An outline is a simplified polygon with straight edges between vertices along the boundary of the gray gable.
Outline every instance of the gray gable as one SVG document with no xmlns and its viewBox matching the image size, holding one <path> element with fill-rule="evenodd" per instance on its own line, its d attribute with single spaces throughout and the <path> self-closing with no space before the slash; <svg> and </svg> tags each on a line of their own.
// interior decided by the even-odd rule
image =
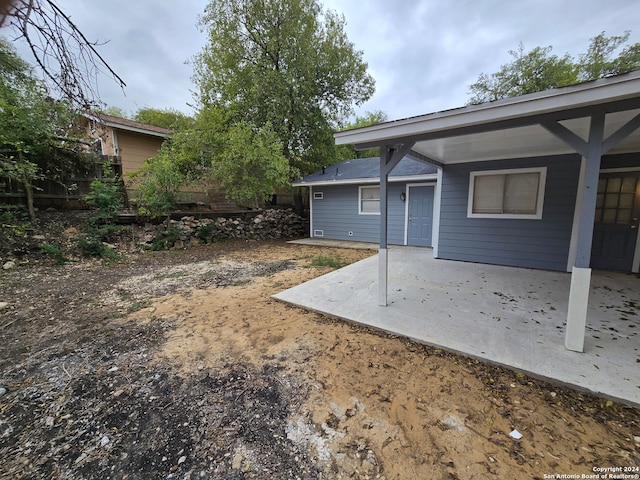
<svg viewBox="0 0 640 480">
<path fill-rule="evenodd" d="M 303 179 L 293 182 L 293 186 L 299 186 L 321 182 L 336 181 L 351 181 L 360 179 L 369 181 L 379 179 L 380 175 L 380 161 L 379 157 L 371 157 L 373 158 L 353 159 L 332 165 L 312 174 L 305 176 Z M 392 171 L 389 178 L 398 177 L 428 175 L 436 174 L 437 170 L 435 166 L 406 157 L 404 157 Z"/>
</svg>

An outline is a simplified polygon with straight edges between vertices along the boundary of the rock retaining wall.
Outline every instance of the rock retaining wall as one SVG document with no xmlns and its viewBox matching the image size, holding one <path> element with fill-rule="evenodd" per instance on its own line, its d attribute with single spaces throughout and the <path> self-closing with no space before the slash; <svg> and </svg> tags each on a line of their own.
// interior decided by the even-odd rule
<svg viewBox="0 0 640 480">
<path fill-rule="evenodd" d="M 193 216 L 186 216 L 178 220 L 170 220 L 159 225 L 147 225 L 141 243 L 147 248 L 158 250 L 174 248 L 187 248 L 191 245 L 205 243 L 225 239 L 257 239 L 255 240 L 299 237 L 308 235 L 309 229 L 308 221 L 297 214 L 291 209 L 269 209 L 252 216 L 248 216 L 228 218 L 220 217 L 213 219 L 209 218 L 197 219 Z"/>
</svg>

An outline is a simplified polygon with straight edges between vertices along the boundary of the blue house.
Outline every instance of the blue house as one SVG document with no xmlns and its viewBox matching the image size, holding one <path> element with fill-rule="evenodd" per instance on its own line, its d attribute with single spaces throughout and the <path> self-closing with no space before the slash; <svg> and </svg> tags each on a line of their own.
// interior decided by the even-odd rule
<svg viewBox="0 0 640 480">
<path fill-rule="evenodd" d="M 350 160 L 331 166 L 293 183 L 294 186 L 309 186 L 310 222 L 310 237 L 377 243 L 380 237 L 380 161 L 377 157 Z M 438 174 L 435 166 L 405 156 L 398 164 L 390 175 L 388 201 L 389 243 L 401 245 L 432 246 L 433 238 L 434 210 Z"/>
<path fill-rule="evenodd" d="M 339 180 L 318 183 L 321 171 L 298 182 L 312 187 L 312 235 L 359 239 L 365 214 L 370 213 L 380 222 L 377 230 L 370 229 L 362 238 L 379 237 L 379 305 L 387 304 L 388 243 L 411 244 L 408 223 L 412 184 L 435 182 L 431 246 L 435 258 L 572 272 L 565 345 L 570 350 L 583 351 L 591 268 L 640 272 L 640 238 L 638 231 L 640 214 L 640 71 L 582 84 L 334 133 L 335 143 L 354 145 L 356 149 L 381 148 L 377 176 L 367 177 L 379 188 L 367 190 L 364 184 L 338 185 Z M 407 158 L 435 167 L 435 178 L 413 180 L 397 173 Z M 320 205 L 326 192 L 329 201 L 334 196 L 343 199 L 326 208 Z M 406 200 L 405 220 L 402 224 L 402 205 L 398 203 L 403 192 Z M 350 210 L 351 216 L 342 217 L 342 209 Z M 331 178 L 333 166 L 323 173 Z"/>
</svg>

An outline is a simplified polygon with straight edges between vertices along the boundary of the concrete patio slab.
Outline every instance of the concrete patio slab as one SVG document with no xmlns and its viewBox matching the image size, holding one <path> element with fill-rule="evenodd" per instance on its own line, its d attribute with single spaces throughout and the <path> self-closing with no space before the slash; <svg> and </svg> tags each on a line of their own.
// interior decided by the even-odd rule
<svg viewBox="0 0 640 480">
<path fill-rule="evenodd" d="M 276 299 L 331 316 L 363 324 L 477 358 L 500 364 L 540 377 L 586 390 L 640 407 L 640 280 L 637 275 L 594 271 L 592 279 L 584 353 L 569 352 L 564 346 L 565 323 L 569 293 L 570 273 L 554 272 L 432 259 L 432 249 L 408 247 L 394 247 L 389 250 L 389 306 L 377 306 L 378 255 L 371 257 L 275 295 Z"/>
</svg>

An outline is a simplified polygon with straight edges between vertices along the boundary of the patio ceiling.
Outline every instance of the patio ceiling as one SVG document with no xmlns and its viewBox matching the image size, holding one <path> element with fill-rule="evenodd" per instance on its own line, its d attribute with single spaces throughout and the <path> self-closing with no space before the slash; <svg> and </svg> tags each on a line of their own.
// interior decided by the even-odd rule
<svg viewBox="0 0 640 480">
<path fill-rule="evenodd" d="M 429 140 L 418 142 L 414 145 L 413 150 L 432 159 L 444 164 L 449 164 L 479 161 L 554 155 L 576 153 L 573 149 L 538 124 L 526 126 Z M 605 122 L 605 139 L 640 113 L 640 108 L 628 111 L 611 113 L 606 116 Z M 584 140 L 588 140 L 590 118 L 584 117 L 559 122 Z M 633 133 L 607 153 L 623 153 L 640 151 L 640 130 Z"/>
<path fill-rule="evenodd" d="M 544 128 L 542 124 L 560 124 L 587 142 L 591 115 L 605 112 L 605 139 L 640 114 L 640 70 L 631 73 L 548 91 L 394 121 L 333 134 L 337 144 L 352 144 L 358 149 L 414 143 L 412 150 L 440 164 L 448 164 L 477 161 L 575 153 L 574 149 Z M 622 153 L 640 150 L 640 130 L 636 130 L 607 153 Z"/>
</svg>

